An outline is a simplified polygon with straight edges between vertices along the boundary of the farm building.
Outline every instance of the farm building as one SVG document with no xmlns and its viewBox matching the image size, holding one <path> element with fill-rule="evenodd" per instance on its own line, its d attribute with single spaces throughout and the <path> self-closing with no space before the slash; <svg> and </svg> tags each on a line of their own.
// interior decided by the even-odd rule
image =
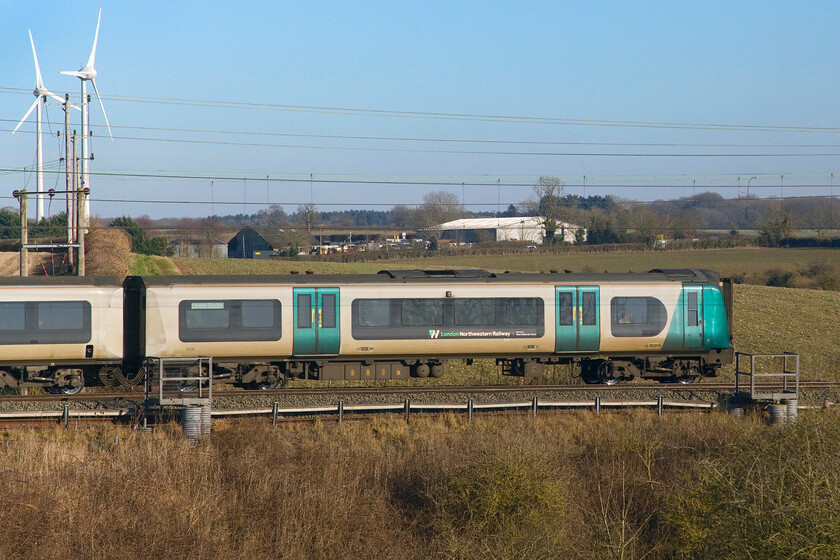
<svg viewBox="0 0 840 560">
<path fill-rule="evenodd" d="M 451 239 L 457 239 L 463 242 L 492 241 L 518 241 L 539 244 L 543 243 L 545 236 L 545 229 L 542 217 L 506 217 L 504 218 L 490 218 L 460 219 L 437 225 L 430 229 L 440 232 L 441 237 Z M 556 236 L 563 235 L 563 242 L 574 243 L 576 233 L 582 226 L 566 223 L 559 223 Z"/>
<path fill-rule="evenodd" d="M 293 246 L 298 250 L 309 251 L 313 245 L 314 239 L 305 233 L 293 229 L 286 231 L 277 228 L 259 227 L 245 227 L 238 231 L 234 237 L 227 242 L 227 257 L 232 258 L 266 258 L 278 252 L 283 252 Z"/>
</svg>

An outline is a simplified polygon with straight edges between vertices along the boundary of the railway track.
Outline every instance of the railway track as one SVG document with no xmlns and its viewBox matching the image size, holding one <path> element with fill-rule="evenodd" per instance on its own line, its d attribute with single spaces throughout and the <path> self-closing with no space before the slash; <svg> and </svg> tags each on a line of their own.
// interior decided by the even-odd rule
<svg viewBox="0 0 840 560">
<path fill-rule="evenodd" d="M 439 395 L 456 394 L 516 394 L 575 393 L 590 393 L 595 392 L 604 394 L 628 392 L 656 394 L 665 391 L 679 393 L 718 392 L 735 391 L 735 383 L 697 383 L 685 385 L 677 384 L 629 384 L 608 385 L 502 385 L 480 386 L 452 386 L 346 387 L 293 388 L 253 391 L 238 389 L 228 389 L 212 391 L 215 398 L 258 397 L 298 397 L 340 395 L 345 396 L 420 395 L 435 394 Z M 145 400 L 145 394 L 140 391 L 123 391 L 119 392 L 93 392 L 74 395 L 0 395 L 0 402 L 62 402 L 66 403 L 79 402 L 141 402 Z M 799 389 L 840 389 L 840 381 L 802 381 Z M 768 384 L 762 387 L 782 387 Z M 194 393 L 183 392 L 186 397 Z"/>
</svg>

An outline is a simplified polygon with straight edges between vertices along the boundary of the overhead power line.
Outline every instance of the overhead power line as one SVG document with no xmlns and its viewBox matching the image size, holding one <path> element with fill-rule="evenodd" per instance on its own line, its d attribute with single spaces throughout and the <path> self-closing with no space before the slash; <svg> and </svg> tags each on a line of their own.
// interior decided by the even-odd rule
<svg viewBox="0 0 840 560">
<path fill-rule="evenodd" d="M 765 125 L 642 121 L 580 119 L 489 114 L 430 112 L 319 106 L 311 106 L 189 99 L 109 95 L 102 98 L 112 101 L 220 108 L 298 112 L 336 114 L 398 118 L 496 122 L 548 125 L 645 128 L 739 131 L 754 132 L 797 132 L 820 133 L 840 133 L 840 128 L 826 127 Z M 0 88 L 0 93 L 26 94 L 31 95 L 31 91 L 19 88 Z"/>
<path fill-rule="evenodd" d="M 317 150 L 391 152 L 408 153 L 428 153 L 474 155 L 513 156 L 570 157 L 608 157 L 653 158 L 664 157 L 721 158 L 762 157 L 829 157 L 840 156 L 840 152 L 831 152 L 787 153 L 777 152 L 755 153 L 734 153 L 730 152 L 710 153 L 694 152 L 690 153 L 682 152 L 669 153 L 663 152 L 648 153 L 642 152 L 579 152 L 531 151 L 473 150 L 439 149 L 403 148 L 345 146 L 304 145 L 298 144 L 275 144 L 244 142 L 140 137 L 112 136 L 116 140 L 121 140 L 183 144 L 217 145 L 224 146 L 251 147 Z"/>
<path fill-rule="evenodd" d="M 224 130 L 177 128 L 138 126 L 123 126 L 113 125 L 112 129 L 216 135 L 262 137 L 307 138 L 323 140 L 350 140 L 431 143 L 461 144 L 524 145 L 632 147 L 680 147 L 705 148 L 840 148 L 840 144 L 808 144 L 738 143 L 698 143 L 656 142 L 598 142 L 488 139 L 406 137 L 357 135 L 336 135 Z M 129 136 L 123 136 L 124 139 L 158 140 L 155 138 Z M 44 121 L 45 124 L 58 126 L 64 123 Z M 0 119 L 0 122 L 16 123 L 15 119 Z M 246 144 L 252 146 L 265 144 Z M 184 141 L 190 139 L 178 139 Z"/>
</svg>

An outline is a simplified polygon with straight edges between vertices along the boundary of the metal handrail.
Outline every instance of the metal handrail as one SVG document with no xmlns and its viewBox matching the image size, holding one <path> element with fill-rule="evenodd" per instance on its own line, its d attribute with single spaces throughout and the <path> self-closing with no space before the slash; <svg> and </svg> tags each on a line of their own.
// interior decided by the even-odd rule
<svg viewBox="0 0 840 560">
<path fill-rule="evenodd" d="M 213 358 L 208 356 L 198 356 L 200 357 L 178 358 L 148 357 L 146 361 L 147 374 L 145 380 L 145 390 L 147 402 L 151 393 L 151 387 L 156 381 L 158 386 L 158 404 L 172 404 L 205 403 L 209 404 L 212 400 Z M 165 398 L 165 386 L 167 382 L 196 382 L 198 393 L 197 397 Z M 190 376 L 166 376 L 166 366 L 179 365 L 191 365 L 197 364 L 198 374 Z M 207 373 L 204 375 L 205 365 Z M 204 385 L 206 381 L 206 390 Z M 157 367 L 153 367 L 156 363 Z"/>
<path fill-rule="evenodd" d="M 741 352 L 735 352 L 735 393 L 742 392 L 740 376 L 749 376 L 749 390 L 750 398 L 754 400 L 771 400 L 792 399 L 798 398 L 800 386 L 799 372 L 800 358 L 798 354 L 791 352 L 785 352 L 781 354 L 756 354 Z M 767 359 L 782 359 L 782 372 L 758 373 L 756 369 L 756 361 Z M 757 385 L 756 380 L 760 378 L 773 378 L 777 380 L 775 384 L 767 383 Z M 769 386 L 780 384 L 782 389 L 781 393 L 773 392 L 765 392 Z M 748 361 L 749 369 L 742 369 L 743 361 Z M 793 379 L 793 391 L 789 386 L 789 379 Z M 793 361 L 793 368 L 789 367 L 789 361 Z"/>
</svg>

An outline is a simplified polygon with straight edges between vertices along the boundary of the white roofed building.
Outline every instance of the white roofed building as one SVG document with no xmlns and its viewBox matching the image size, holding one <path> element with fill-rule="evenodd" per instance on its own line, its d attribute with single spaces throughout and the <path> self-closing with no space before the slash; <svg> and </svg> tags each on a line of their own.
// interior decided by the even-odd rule
<svg viewBox="0 0 840 560">
<path fill-rule="evenodd" d="M 545 230 L 542 217 L 501 217 L 493 218 L 460 219 L 447 222 L 428 228 L 434 231 L 439 231 L 442 238 L 455 239 L 465 242 L 473 242 L 482 240 L 499 241 L 518 241 L 536 244 L 542 244 L 545 237 Z M 569 243 L 575 243 L 576 232 L 582 228 L 577 225 L 559 222 L 556 232 L 556 237 L 563 236 L 563 241 Z"/>
</svg>

